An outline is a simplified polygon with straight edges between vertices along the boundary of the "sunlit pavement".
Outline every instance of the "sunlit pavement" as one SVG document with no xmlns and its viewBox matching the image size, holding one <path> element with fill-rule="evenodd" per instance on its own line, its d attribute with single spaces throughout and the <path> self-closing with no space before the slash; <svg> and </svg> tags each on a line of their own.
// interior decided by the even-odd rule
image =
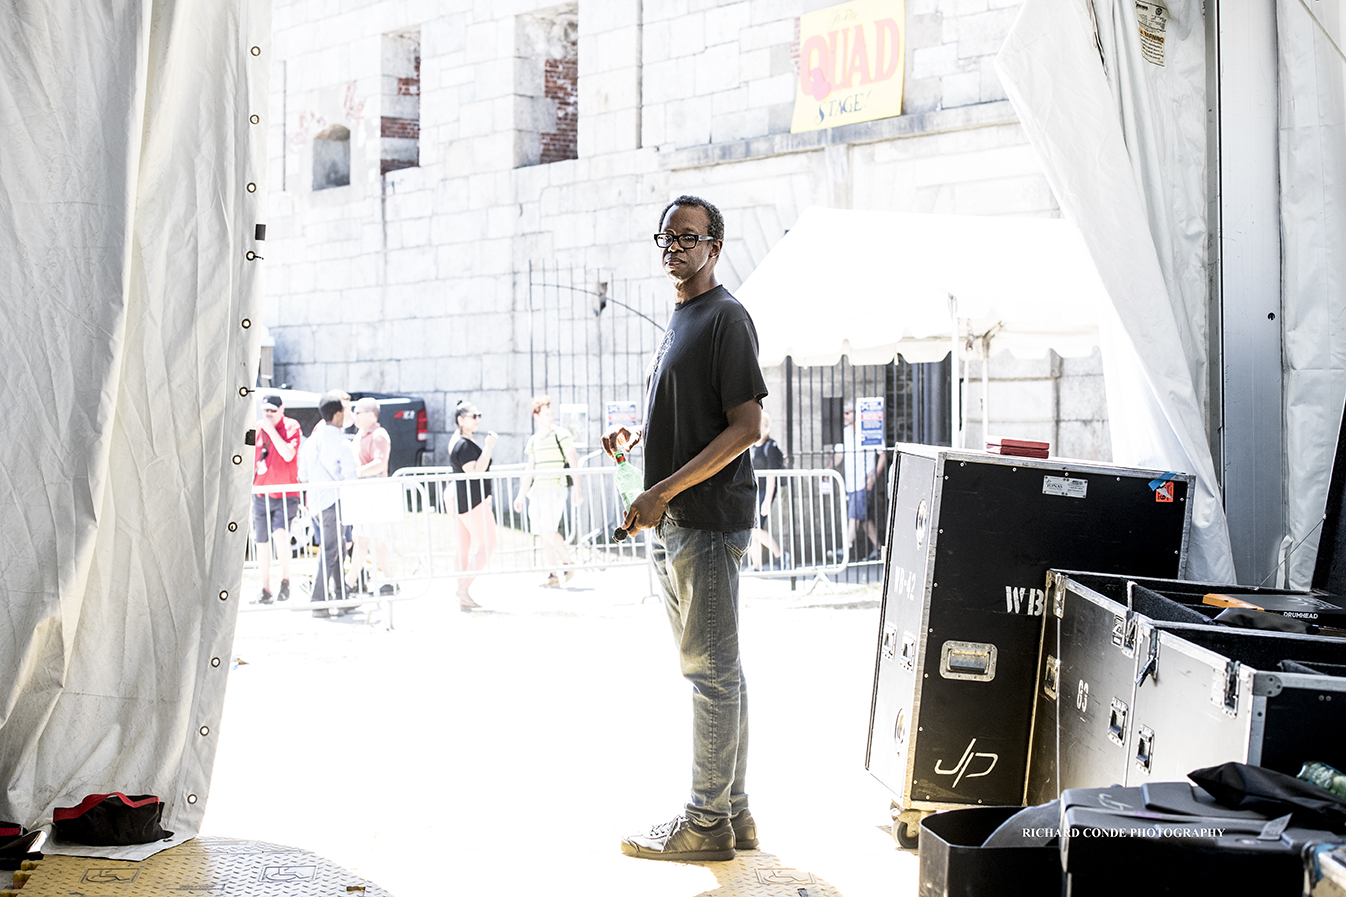
<svg viewBox="0 0 1346 897">
<path fill-rule="evenodd" d="M 917 892 L 916 856 L 898 850 L 888 833 L 890 794 L 863 769 L 879 605 L 878 586 L 792 592 L 787 582 L 744 579 L 744 658 L 753 715 L 749 789 L 761 836 L 761 853 L 741 852 L 749 864 L 675 864 L 629 859 L 618 851 L 621 837 L 673 816 L 685 800 L 690 764 L 690 692 L 679 675 L 665 617 L 643 568 L 580 572 L 567 589 L 541 589 L 534 574 L 478 579 L 473 592 L 487 610 L 460 614 L 447 581 L 422 598 L 397 604 L 392 631 L 360 614 L 324 621 L 300 611 L 240 614 L 228 695 L 203 833 L 272 841 L 313 850 L 401 897 L 424 895 L 702 895 L 765 894 L 893 897 Z"/>
</svg>

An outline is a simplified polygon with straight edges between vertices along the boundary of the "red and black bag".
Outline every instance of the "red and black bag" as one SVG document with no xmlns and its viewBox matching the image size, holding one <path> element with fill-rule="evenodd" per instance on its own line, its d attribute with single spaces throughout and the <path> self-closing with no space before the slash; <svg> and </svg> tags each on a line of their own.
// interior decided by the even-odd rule
<svg viewBox="0 0 1346 897">
<path fill-rule="evenodd" d="M 117 846 L 145 843 L 170 837 L 172 833 L 164 830 L 160 824 L 163 806 L 157 796 L 151 795 L 128 796 L 119 792 L 90 795 L 75 807 L 56 808 L 53 813 L 54 831 L 57 837 L 65 841 L 95 846 Z"/>
</svg>

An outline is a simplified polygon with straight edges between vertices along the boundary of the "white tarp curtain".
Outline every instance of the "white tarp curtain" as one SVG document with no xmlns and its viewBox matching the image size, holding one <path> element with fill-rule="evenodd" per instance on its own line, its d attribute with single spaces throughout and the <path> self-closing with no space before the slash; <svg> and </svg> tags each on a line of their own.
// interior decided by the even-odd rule
<svg viewBox="0 0 1346 897">
<path fill-rule="evenodd" d="M 1197 479 L 1186 577 L 1234 582 L 1234 572 L 1227 525 L 1205 429 L 1200 384 L 1205 383 L 1205 55 L 1200 0 L 1172 0 L 1164 67 L 1142 60 L 1133 0 L 1027 0 L 996 61 L 998 72 L 1066 216 L 1078 225 L 1112 302 L 1101 303 L 1100 326 L 1114 462 L 1194 473 Z"/>
<path fill-rule="evenodd" d="M 0 9 L 0 294 L 6 326 L 0 331 L 0 394 L 12 424 L 0 473 L 0 593 L 0 817 L 32 827 L 50 822 L 53 809 L 101 792 L 153 793 L 165 802 L 164 825 L 181 840 L 198 831 L 210 783 L 247 535 L 250 450 L 242 444 L 251 404 L 238 390 L 255 382 L 256 332 L 242 322 L 258 319 L 257 263 L 246 260 L 264 202 L 265 126 L 248 123 L 267 109 L 270 6 L 265 0 L 144 0 L 106 4 L 13 2 Z M 167 845 L 146 848 L 68 851 L 133 858 Z"/>
<path fill-rule="evenodd" d="M 1311 583 L 1346 385 L 1346 251 L 1346 65 L 1341 54 L 1341 0 L 1314 0 L 1311 12 L 1298 0 L 1279 0 L 1277 7 L 1280 181 L 1283 288 L 1286 526 L 1285 549 L 1304 543 L 1289 555 L 1289 585 L 1305 589 Z"/>
<path fill-rule="evenodd" d="M 1043 357 L 1049 349 L 1066 356 L 1088 355 L 1098 343 L 1098 308 L 1107 298 L 1078 231 L 1061 219 L 961 216 L 844 210 L 815 207 L 807 209 L 735 293 L 752 315 L 759 334 L 761 365 L 780 365 L 787 355 L 802 365 L 832 365 L 844 354 L 855 364 L 886 364 L 899 353 L 910 363 L 937 361 L 949 353 L 956 315 L 958 336 L 991 334 L 990 352 L 1009 350 L 1019 357 Z"/>
</svg>

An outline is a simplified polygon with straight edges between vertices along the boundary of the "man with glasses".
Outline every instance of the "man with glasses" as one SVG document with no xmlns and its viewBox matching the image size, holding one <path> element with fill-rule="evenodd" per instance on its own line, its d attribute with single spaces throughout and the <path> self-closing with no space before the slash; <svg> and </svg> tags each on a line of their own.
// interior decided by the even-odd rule
<svg viewBox="0 0 1346 897">
<path fill-rule="evenodd" d="M 286 601 L 290 594 L 290 525 L 299 512 L 300 502 L 298 490 L 269 492 L 253 495 L 252 514 L 255 541 L 258 551 L 262 584 L 261 593 L 256 603 L 271 604 L 275 600 Z M 284 415 L 283 401 L 278 394 L 263 397 L 261 419 L 257 422 L 255 447 L 254 486 L 291 485 L 298 483 L 298 452 L 301 439 L 301 429 L 298 421 Z M 270 575 L 272 543 L 280 559 L 281 579 L 278 596 L 272 596 Z"/>
<path fill-rule="evenodd" d="M 748 730 L 746 689 L 739 657 L 738 573 L 757 519 L 755 479 L 748 450 L 760 438 L 761 399 L 768 393 L 757 361 L 758 339 L 748 312 L 717 281 L 714 270 L 723 246 L 724 224 L 720 210 L 701 198 L 683 195 L 666 206 L 654 239 L 676 294 L 676 306 L 650 369 L 644 423 L 638 431 L 619 425 L 603 437 L 603 447 L 610 455 L 620 446 L 644 445 L 644 489 L 629 507 L 623 526 L 631 534 L 653 528 L 653 560 L 684 676 L 693 685 L 693 778 L 690 798 L 678 817 L 622 841 L 622 853 L 633 857 L 680 861 L 729 860 L 737 849 L 756 849 L 758 840 L 745 789 Z"/>
</svg>

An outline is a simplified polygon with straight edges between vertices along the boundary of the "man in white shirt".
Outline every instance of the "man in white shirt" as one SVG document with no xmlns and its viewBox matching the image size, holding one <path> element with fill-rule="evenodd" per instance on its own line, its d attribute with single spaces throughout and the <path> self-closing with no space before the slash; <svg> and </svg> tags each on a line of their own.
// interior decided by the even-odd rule
<svg viewBox="0 0 1346 897">
<path fill-rule="evenodd" d="M 340 393 L 326 393 L 320 401 L 319 410 L 323 420 L 313 430 L 303 449 L 302 465 L 308 481 L 315 484 L 357 479 L 359 464 L 351 444 L 342 431 L 345 424 L 344 404 Z M 332 601 L 347 598 L 341 560 L 342 534 L 338 488 L 315 486 L 309 490 L 309 508 L 320 514 L 322 551 L 312 593 L 313 603 L 326 601 L 329 582 L 332 590 Z M 328 609 L 313 609 L 314 617 L 328 617 Z"/>
</svg>

